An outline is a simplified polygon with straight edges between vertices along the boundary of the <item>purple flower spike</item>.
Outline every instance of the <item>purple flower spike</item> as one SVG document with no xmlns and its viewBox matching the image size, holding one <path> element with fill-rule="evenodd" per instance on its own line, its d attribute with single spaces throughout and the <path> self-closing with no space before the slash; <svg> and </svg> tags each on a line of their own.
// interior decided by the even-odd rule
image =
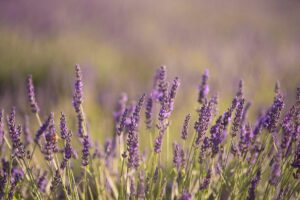
<svg viewBox="0 0 300 200">
<path fill-rule="evenodd" d="M 255 191 L 260 180 L 261 174 L 261 170 L 259 169 L 256 174 L 255 177 L 252 178 L 250 187 L 248 191 L 248 195 L 247 200 L 255 200 Z"/>
<path fill-rule="evenodd" d="M 180 82 L 178 77 L 177 76 L 174 80 L 172 85 L 171 88 L 169 96 L 169 112 L 172 112 L 174 109 L 174 104 L 177 91 L 179 86 L 180 86 Z"/>
<path fill-rule="evenodd" d="M 40 138 L 42 135 L 47 129 L 51 120 L 51 115 L 52 115 L 51 113 L 47 119 L 38 130 L 35 137 L 34 141 L 38 144 L 39 144 Z"/>
<path fill-rule="evenodd" d="M 82 154 L 82 166 L 87 166 L 89 163 L 89 159 L 90 151 L 89 153 L 90 144 L 89 140 L 88 135 L 84 135 L 86 136 L 83 136 L 83 140 L 82 143 L 83 147 Z"/>
<path fill-rule="evenodd" d="M 49 124 L 48 131 L 45 137 L 46 141 L 43 152 L 46 160 L 48 161 L 52 161 L 53 160 L 54 152 L 55 154 L 58 150 L 57 143 L 57 137 L 55 127 L 54 119 L 54 115 L 52 112 L 50 115 L 50 120 Z"/>
<path fill-rule="evenodd" d="M 211 177 L 211 171 L 212 173 L 211 169 L 208 169 L 207 172 L 206 176 L 199 188 L 199 190 L 203 190 L 207 189 L 210 183 Z"/>
<path fill-rule="evenodd" d="M 15 108 L 12 108 L 12 110 L 10 114 L 7 119 L 7 122 L 9 130 L 9 135 L 12 142 L 12 146 L 13 156 L 17 156 L 19 158 L 23 158 L 25 157 L 25 153 L 24 146 L 21 141 L 20 136 L 22 131 L 21 126 L 16 126 L 15 117 Z"/>
<path fill-rule="evenodd" d="M 151 96 L 149 96 L 146 103 L 145 119 L 146 127 L 147 129 L 151 129 L 152 127 L 152 125 L 153 121 L 152 123 L 153 107 L 153 100 Z"/>
<path fill-rule="evenodd" d="M 65 115 L 62 111 L 61 113 L 60 124 L 60 129 L 61 137 L 62 139 L 66 139 L 68 132 L 68 130 L 66 124 L 66 120 Z"/>
<path fill-rule="evenodd" d="M 202 76 L 202 80 L 201 85 L 199 85 L 198 91 L 199 89 L 198 101 L 201 105 L 202 104 L 206 102 L 206 97 L 209 92 L 208 80 L 209 72 L 207 68 L 204 72 L 204 74 Z"/>
<path fill-rule="evenodd" d="M 118 132 L 118 129 L 122 119 L 122 116 L 126 108 L 126 103 L 127 105 L 128 98 L 126 93 L 122 93 L 116 105 L 116 108 L 114 113 L 113 114 L 115 126 L 116 132 Z"/>
<path fill-rule="evenodd" d="M 184 151 L 181 146 L 180 144 L 174 144 L 173 147 L 174 151 L 173 149 L 173 162 L 175 166 L 178 169 L 176 170 L 180 170 L 180 168 L 184 166 L 185 162 L 185 155 Z"/>
<path fill-rule="evenodd" d="M 32 77 L 32 75 L 29 75 L 27 79 L 27 93 L 29 100 L 29 104 L 30 102 L 31 109 L 34 114 L 39 112 L 39 107 L 36 101 L 35 93 Z"/>
<path fill-rule="evenodd" d="M 160 153 L 161 151 L 162 143 L 163 135 L 161 134 L 159 134 L 155 140 L 154 151 L 156 153 Z"/>
<path fill-rule="evenodd" d="M 4 111 L 3 108 L 0 112 L 0 145 L 1 147 L 4 141 Z"/>
<path fill-rule="evenodd" d="M 179 200 L 193 200 L 192 196 L 188 191 L 184 191 L 184 193 L 183 191 L 179 198 Z"/>
<path fill-rule="evenodd" d="M 241 128 L 242 124 L 243 109 L 245 100 L 243 99 L 242 98 L 238 104 L 236 111 L 234 121 L 233 119 L 232 129 L 232 133 L 231 131 L 232 137 L 235 137 L 239 132 Z"/>
<path fill-rule="evenodd" d="M 181 138 L 184 140 L 187 140 L 188 132 L 188 130 L 189 122 L 191 118 L 191 114 L 188 114 L 185 118 L 181 134 Z"/>
<path fill-rule="evenodd" d="M 81 69 L 79 64 L 76 64 L 75 67 L 75 75 L 76 77 L 74 85 L 73 103 L 73 105 L 75 109 L 76 112 L 79 112 L 80 108 L 81 105 L 83 100 L 82 101 L 83 95 L 83 89 L 82 74 Z"/>
</svg>

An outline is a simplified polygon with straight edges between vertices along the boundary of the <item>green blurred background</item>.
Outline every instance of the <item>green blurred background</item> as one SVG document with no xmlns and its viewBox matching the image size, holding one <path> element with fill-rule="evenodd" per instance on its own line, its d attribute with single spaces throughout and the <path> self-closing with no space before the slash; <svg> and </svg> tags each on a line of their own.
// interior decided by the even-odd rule
<svg viewBox="0 0 300 200">
<path fill-rule="evenodd" d="M 197 86 L 200 82 L 202 73 L 206 67 L 210 70 L 210 81 L 212 94 L 218 93 L 221 100 L 220 111 L 227 107 L 236 89 L 239 78 L 245 80 L 246 97 L 254 104 L 253 113 L 272 102 L 273 90 L 276 80 L 280 80 L 288 103 L 294 99 L 296 86 L 300 84 L 300 1 L 294 0 L 287 1 L 271 0 L 262 1 L 258 0 L 247 1 L 233 0 L 222 1 L 178 0 L 153 1 L 127 0 L 114 1 L 98 0 L 88 0 L 84 1 L 68 0 L 64 1 L 58 0 L 45 1 L 35 0 L 1 0 L 0 5 L 0 106 L 7 108 L 15 104 L 23 112 L 29 110 L 25 94 L 25 80 L 28 73 L 32 74 L 37 88 L 38 100 L 44 117 L 51 110 L 72 111 L 71 98 L 75 63 L 81 64 L 84 73 L 85 93 L 85 108 L 93 129 L 104 132 L 104 128 L 112 124 L 112 110 L 121 91 L 127 92 L 132 100 L 151 89 L 151 81 L 156 68 L 163 64 L 167 66 L 170 79 L 177 75 L 181 78 L 182 83 L 176 104 L 177 108 L 174 117 L 180 119 L 179 127 L 184 118 L 183 113 L 194 112 L 197 96 Z"/>
</svg>

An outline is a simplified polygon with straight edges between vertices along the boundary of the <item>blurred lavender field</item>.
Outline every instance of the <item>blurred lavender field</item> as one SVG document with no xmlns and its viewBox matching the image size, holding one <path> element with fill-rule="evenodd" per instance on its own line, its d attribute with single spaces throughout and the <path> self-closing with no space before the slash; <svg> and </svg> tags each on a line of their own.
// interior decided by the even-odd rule
<svg viewBox="0 0 300 200">
<path fill-rule="evenodd" d="M 271 103 L 274 83 L 279 80 L 286 95 L 293 95 L 295 87 L 300 84 L 299 71 L 300 57 L 298 53 L 300 49 L 300 1 L 235 1 L 185 1 L 169 0 L 158 3 L 134 0 L 122 1 L 52 1 L 22 0 L 8 1 L 2 0 L 0 4 L 0 83 L 1 105 L 6 107 L 14 105 L 24 111 L 29 110 L 24 103 L 24 78 L 27 73 L 33 74 L 38 96 L 44 115 L 51 110 L 59 110 L 63 107 L 71 110 L 70 102 L 68 98 L 71 94 L 71 70 L 76 62 L 83 66 L 86 96 L 86 108 L 92 121 L 101 119 L 100 126 L 112 123 L 111 113 L 119 94 L 124 91 L 128 93 L 131 99 L 135 99 L 144 91 L 151 87 L 152 75 L 155 69 L 162 64 L 166 65 L 171 77 L 180 76 L 182 84 L 178 96 L 178 113 L 188 112 L 195 107 L 196 92 L 204 68 L 208 68 L 212 75 L 210 79 L 212 91 L 216 91 L 223 100 L 220 105 L 221 110 L 228 106 L 238 80 L 245 80 L 246 97 L 257 105 L 257 109 Z M 286 96 L 288 102 L 295 96 Z M 251 110 L 253 116 L 259 110 Z M 183 109 L 182 104 L 187 105 Z"/>
</svg>

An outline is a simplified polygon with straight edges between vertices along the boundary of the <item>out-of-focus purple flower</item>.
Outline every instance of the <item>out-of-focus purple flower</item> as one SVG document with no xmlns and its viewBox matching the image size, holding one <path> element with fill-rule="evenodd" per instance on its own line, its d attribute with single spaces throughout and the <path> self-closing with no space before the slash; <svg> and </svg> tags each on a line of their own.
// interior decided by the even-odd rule
<svg viewBox="0 0 300 200">
<path fill-rule="evenodd" d="M 161 66 L 159 70 L 158 77 L 158 98 L 161 104 L 162 105 L 167 103 L 168 97 L 168 83 L 166 79 L 166 68 L 165 66 Z"/>
<path fill-rule="evenodd" d="M 66 139 L 68 132 L 67 126 L 66 123 L 66 118 L 64 113 L 62 112 L 61 111 L 60 126 L 60 131 L 61 137 L 62 139 Z"/>
<path fill-rule="evenodd" d="M 280 161 L 281 157 L 281 153 L 280 152 L 276 152 L 278 153 L 274 156 L 273 161 L 271 168 L 271 171 L 269 179 L 269 183 L 272 185 L 276 185 L 278 182 L 281 175 L 281 165 Z"/>
<path fill-rule="evenodd" d="M 21 126 L 16 126 L 15 117 L 15 108 L 13 107 L 11 112 L 7 119 L 7 120 L 9 131 L 10 138 L 12 142 L 12 146 L 13 156 L 17 156 L 19 158 L 24 158 L 25 156 L 25 152 L 23 143 L 21 141 L 20 137 L 22 130 Z"/>
<path fill-rule="evenodd" d="M 82 74 L 81 69 L 79 64 L 76 64 L 75 67 L 75 81 L 74 86 L 73 101 L 73 105 L 75 109 L 76 112 L 79 112 L 80 108 L 81 105 L 83 100 L 82 101 L 83 95 L 83 89 Z"/>
<path fill-rule="evenodd" d="M 126 108 L 122 114 L 120 122 L 117 130 L 117 134 L 120 136 L 124 130 L 124 129 L 126 125 L 126 121 L 128 113 L 128 109 Z"/>
<path fill-rule="evenodd" d="M 199 163 L 203 163 L 203 162 L 205 158 L 205 154 L 209 147 L 210 149 L 211 145 L 210 140 L 208 137 L 205 137 L 201 146 L 200 152 L 199 155 Z"/>
<path fill-rule="evenodd" d="M 151 129 L 152 128 L 153 118 L 152 120 L 153 110 L 153 100 L 151 96 L 150 95 L 147 99 L 146 103 L 145 118 L 146 127 L 147 129 Z"/>
<path fill-rule="evenodd" d="M 30 135 L 29 123 L 29 119 L 28 115 L 25 115 L 24 118 L 23 131 L 24 129 L 24 146 L 26 147 L 31 144 L 33 140 L 31 134 Z"/>
<path fill-rule="evenodd" d="M 3 108 L 0 112 L 0 145 L 1 147 L 4 141 L 4 111 Z"/>
<path fill-rule="evenodd" d="M 46 141 L 43 151 L 44 156 L 47 161 L 51 161 L 53 160 L 54 152 L 55 154 L 58 150 L 57 143 L 57 138 L 54 119 L 54 115 L 52 112 L 50 115 L 50 119 L 49 124 L 48 131 L 45 137 Z"/>
<path fill-rule="evenodd" d="M 206 97 L 209 92 L 209 88 L 208 81 L 209 72 L 207 68 L 204 72 L 204 74 L 202 76 L 202 81 L 198 88 L 199 93 L 198 96 L 198 101 L 201 105 L 202 104 L 206 102 Z"/>
<path fill-rule="evenodd" d="M 199 188 L 200 191 L 203 190 L 207 189 L 210 183 L 211 177 L 211 169 L 208 169 L 207 172 L 206 176 L 203 181 Z"/>
<path fill-rule="evenodd" d="M 145 199 L 145 193 L 146 189 L 145 182 L 145 172 L 143 171 L 142 170 L 139 174 L 139 180 L 137 188 L 137 198 L 140 199 Z"/>
<path fill-rule="evenodd" d="M 197 133 L 197 137 L 195 141 L 195 145 L 197 146 L 199 145 L 202 138 L 205 134 L 208 129 L 208 127 L 212 117 L 212 109 L 214 105 L 214 103 L 212 99 L 208 102 L 204 102 L 200 110 L 199 111 L 199 115 L 198 119 L 195 123 L 194 127 Z"/>
<path fill-rule="evenodd" d="M 130 182 L 130 191 L 129 200 L 133 200 L 136 196 L 136 190 L 134 181 L 131 177 Z"/>
<path fill-rule="evenodd" d="M 53 192 L 54 192 L 57 187 L 61 184 L 62 184 L 62 181 L 59 169 L 58 168 L 55 172 L 55 174 L 52 181 L 51 182 L 50 191 Z"/>
<path fill-rule="evenodd" d="M 89 140 L 88 135 L 84 135 L 82 139 L 82 147 L 83 145 L 82 154 L 82 158 L 81 162 L 82 166 L 87 166 L 89 163 L 89 155 L 90 155 L 89 151 L 90 147 L 90 143 Z"/>
<path fill-rule="evenodd" d="M 241 129 L 242 123 L 243 109 L 245 100 L 243 99 L 240 100 L 242 101 L 239 101 L 238 105 L 236 110 L 235 117 L 232 124 L 232 130 L 231 134 L 233 138 L 234 137 L 238 134 Z"/>
<path fill-rule="evenodd" d="M 188 132 L 188 130 L 189 122 L 191 118 L 191 114 L 187 114 L 189 115 L 186 115 L 183 126 L 181 134 L 181 138 L 184 140 L 187 140 Z"/>
<path fill-rule="evenodd" d="M 17 187 L 18 184 L 22 181 L 24 176 L 24 172 L 19 168 L 14 167 L 12 170 L 10 185 L 10 187 L 8 193 L 8 199 L 11 200 L 12 200 L 16 191 Z"/>
<path fill-rule="evenodd" d="M 250 187 L 249 188 L 248 193 L 247 200 L 255 200 L 255 191 L 260 180 L 261 174 L 261 170 L 259 169 L 254 177 L 252 178 Z"/>
<path fill-rule="evenodd" d="M 296 173 L 295 171 L 294 176 L 297 180 L 298 179 L 300 178 L 300 141 L 299 141 L 295 151 L 293 162 L 291 164 L 292 167 L 296 169 Z"/>
<path fill-rule="evenodd" d="M 185 165 L 185 154 L 183 149 L 180 144 L 175 144 L 174 142 L 173 149 L 173 162 L 178 171 L 181 170 L 179 169 Z"/>
<path fill-rule="evenodd" d="M 37 180 L 37 185 L 40 191 L 42 192 L 46 192 L 46 188 L 48 183 L 47 178 L 47 173 L 48 175 L 47 171 L 45 171 L 41 174 L 40 174 Z"/>
<path fill-rule="evenodd" d="M 47 129 L 51 120 L 51 118 L 52 114 L 50 114 L 46 120 L 38 130 L 35 137 L 34 141 L 38 144 L 39 144 L 40 138 L 42 135 Z"/>
<path fill-rule="evenodd" d="M 244 85 L 243 80 L 240 80 L 238 86 L 238 90 L 236 95 L 238 99 L 242 99 L 244 95 L 243 93 L 243 89 Z"/>
<path fill-rule="evenodd" d="M 155 141 L 154 150 L 155 153 L 160 153 L 161 152 L 162 144 L 163 135 L 161 134 L 160 134 L 156 137 Z"/>
<path fill-rule="evenodd" d="M 115 126 L 116 131 L 118 132 L 118 129 L 120 125 L 122 118 L 122 116 L 126 108 L 126 103 L 127 105 L 128 98 L 126 93 L 122 93 L 119 98 L 116 105 L 115 112 L 113 114 Z"/>
<path fill-rule="evenodd" d="M 32 79 L 32 75 L 29 75 L 27 79 L 27 93 L 29 100 L 29 104 L 30 102 L 31 109 L 34 114 L 39 112 L 39 107 L 36 100 L 34 87 Z"/>
<path fill-rule="evenodd" d="M 282 134 L 281 145 L 280 145 L 282 150 L 286 149 L 288 144 L 289 144 L 292 135 L 295 130 L 295 124 L 293 120 L 294 117 L 296 113 L 296 109 L 295 104 L 287 113 L 284 117 L 283 121 L 282 122 Z"/>
<path fill-rule="evenodd" d="M 182 192 L 179 198 L 179 200 L 192 200 L 193 199 L 191 194 L 187 191 L 186 190 Z"/>
<path fill-rule="evenodd" d="M 242 117 L 242 119 L 241 123 L 243 124 L 246 120 L 246 119 L 248 112 L 248 111 L 251 106 L 251 102 L 247 102 L 244 108 L 242 114 L 243 112 Z"/>
</svg>

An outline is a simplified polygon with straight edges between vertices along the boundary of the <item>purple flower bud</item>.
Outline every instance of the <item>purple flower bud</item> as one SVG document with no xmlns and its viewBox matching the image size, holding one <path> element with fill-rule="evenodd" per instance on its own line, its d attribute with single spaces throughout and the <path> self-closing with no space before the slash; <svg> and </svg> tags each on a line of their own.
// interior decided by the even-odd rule
<svg viewBox="0 0 300 200">
<path fill-rule="evenodd" d="M 248 193 L 247 200 L 255 200 L 255 191 L 260 180 L 261 174 L 261 170 L 259 169 L 254 177 L 252 178 L 250 187 L 249 188 Z"/>
<path fill-rule="evenodd" d="M 209 92 L 208 80 L 209 72 L 207 68 L 202 76 L 202 80 L 201 85 L 199 85 L 198 91 L 199 89 L 198 101 L 201 105 L 202 104 L 206 102 L 206 97 Z"/>
<path fill-rule="evenodd" d="M 180 82 L 178 77 L 176 77 L 173 82 L 171 88 L 169 95 L 169 112 L 172 112 L 174 109 L 174 104 L 177 91 L 179 86 L 180 86 Z"/>
<path fill-rule="evenodd" d="M 212 151 L 212 156 L 215 156 L 219 151 L 219 146 L 222 141 L 221 135 L 222 133 L 221 126 L 222 120 L 222 116 L 219 116 L 219 117 L 216 122 L 215 125 L 212 126 L 210 130 L 211 137 L 210 139 Z"/>
<path fill-rule="evenodd" d="M 199 162 L 200 164 L 203 163 L 203 162 L 205 158 L 205 154 L 208 149 L 209 148 L 211 147 L 210 140 L 208 137 L 205 137 L 201 146 L 199 157 Z"/>
<path fill-rule="evenodd" d="M 89 140 L 88 135 L 84 135 L 82 139 L 82 144 L 83 148 L 82 151 L 82 166 L 87 166 L 89 163 L 89 157 L 90 153 L 89 152 L 90 144 Z"/>
<path fill-rule="evenodd" d="M 146 127 L 147 129 L 151 129 L 152 127 L 152 125 L 153 121 L 152 123 L 153 107 L 153 101 L 152 97 L 149 96 L 147 99 L 146 105 L 145 118 Z"/>
<path fill-rule="evenodd" d="M 241 129 L 242 123 L 243 109 L 245 100 L 243 99 L 241 99 L 238 105 L 236 110 L 235 117 L 232 124 L 232 137 L 234 137 L 238 134 Z"/>
<path fill-rule="evenodd" d="M 0 112 L 0 145 L 1 147 L 4 141 L 4 111 L 3 108 Z"/>
<path fill-rule="evenodd" d="M 200 191 L 203 190 L 207 189 L 210 183 L 211 179 L 211 169 L 208 169 L 207 172 L 206 176 L 199 188 Z"/>
<path fill-rule="evenodd" d="M 34 141 L 38 144 L 39 144 L 40 138 L 42 135 L 47 129 L 51 120 L 51 115 L 52 115 L 51 113 L 47 119 L 38 130 L 35 137 Z"/>
<path fill-rule="evenodd" d="M 208 127 L 212 117 L 212 111 L 214 104 L 213 99 L 212 99 L 208 102 L 204 102 L 200 110 L 199 109 L 199 113 L 198 122 L 197 120 L 194 127 L 197 133 L 197 137 L 195 141 L 195 145 L 198 146 L 200 143 L 202 138 L 205 134 L 208 129 Z"/>
<path fill-rule="evenodd" d="M 185 162 L 185 155 L 184 151 L 181 146 L 180 144 L 175 144 L 174 142 L 173 149 L 173 162 L 178 171 L 180 170 L 180 168 L 184 166 Z"/>
<path fill-rule="evenodd" d="M 32 75 L 29 75 L 27 79 L 27 93 L 29 100 L 29 104 L 30 102 L 31 109 L 33 113 L 37 113 L 39 112 L 39 108 L 37 103 L 36 100 L 34 87 L 32 79 Z"/>
<path fill-rule="evenodd" d="M 163 135 L 161 134 L 160 134 L 156 137 L 155 141 L 154 150 L 155 153 L 160 153 L 161 152 L 162 144 Z"/>
<path fill-rule="evenodd" d="M 179 198 L 179 200 L 192 200 L 193 199 L 191 194 L 187 191 L 183 191 L 185 192 L 182 192 Z"/>
<path fill-rule="evenodd" d="M 281 166 L 280 162 L 281 154 L 282 153 L 278 152 L 273 159 L 273 163 L 271 167 L 271 171 L 269 179 L 269 183 L 272 185 L 276 185 L 278 182 L 280 178 L 281 174 Z"/>
<path fill-rule="evenodd" d="M 25 156 L 25 152 L 23 143 L 21 141 L 20 136 L 22 131 L 21 126 L 16 126 L 15 117 L 15 108 L 12 108 L 12 110 L 10 114 L 7 119 L 8 126 L 9 130 L 9 135 L 12 142 L 12 151 L 13 156 L 17 156 L 19 158 L 24 158 Z"/>
<path fill-rule="evenodd" d="M 61 113 L 60 124 L 60 131 L 61 137 L 62 139 L 66 139 L 68 133 L 68 129 L 67 128 L 65 115 L 62 111 Z"/>
<path fill-rule="evenodd" d="M 274 99 L 273 103 L 271 107 L 268 111 L 266 117 L 265 123 L 264 125 L 268 130 L 271 133 L 275 133 L 277 129 L 278 123 L 280 116 L 282 110 L 284 106 L 283 97 L 279 90 L 279 86 L 277 83 L 276 86 L 275 91 L 276 95 Z"/>
<path fill-rule="evenodd" d="M 55 128 L 54 115 L 52 112 L 50 115 L 50 119 L 49 124 L 48 131 L 45 137 L 46 141 L 45 145 L 44 146 L 43 153 L 47 161 L 52 161 L 53 159 L 54 153 L 58 152 L 57 141 L 56 129 Z"/>
<path fill-rule="evenodd" d="M 126 93 L 122 93 L 116 105 L 116 108 L 114 114 L 113 112 L 115 127 L 115 128 L 118 133 L 119 124 L 121 123 L 122 117 L 123 114 L 126 108 L 126 103 L 127 105 L 128 98 Z"/>
<path fill-rule="evenodd" d="M 55 171 L 55 174 L 52 181 L 51 182 L 50 191 L 53 192 L 55 191 L 58 186 L 62 184 L 62 181 L 61 176 L 59 170 L 59 169 Z"/>
<path fill-rule="evenodd" d="M 37 181 L 37 185 L 40 191 L 44 193 L 46 192 L 46 188 L 48 183 L 47 178 L 47 173 L 48 175 L 47 171 L 45 171 L 38 177 Z"/>
<path fill-rule="evenodd" d="M 184 140 L 187 140 L 188 133 L 188 129 L 189 123 L 191 116 L 191 114 L 187 114 L 189 115 L 186 115 L 183 126 L 181 134 L 181 138 Z"/>
<path fill-rule="evenodd" d="M 126 121 L 128 113 L 128 109 L 126 108 L 123 113 L 121 117 L 121 119 L 117 130 L 117 134 L 120 136 L 122 132 L 123 132 L 126 125 Z"/>
<path fill-rule="evenodd" d="M 74 85 L 73 103 L 73 105 L 75 109 L 76 112 L 79 112 L 81 104 L 82 104 L 83 92 L 82 87 L 83 89 L 82 74 L 81 69 L 79 64 L 76 64 L 75 67 L 75 73 L 76 77 Z"/>
<path fill-rule="evenodd" d="M 242 127 L 242 129 L 240 133 L 239 150 L 242 155 L 244 155 L 248 152 L 251 140 L 251 132 L 252 134 L 251 126 L 248 124 L 246 124 L 246 125 Z"/>
</svg>

